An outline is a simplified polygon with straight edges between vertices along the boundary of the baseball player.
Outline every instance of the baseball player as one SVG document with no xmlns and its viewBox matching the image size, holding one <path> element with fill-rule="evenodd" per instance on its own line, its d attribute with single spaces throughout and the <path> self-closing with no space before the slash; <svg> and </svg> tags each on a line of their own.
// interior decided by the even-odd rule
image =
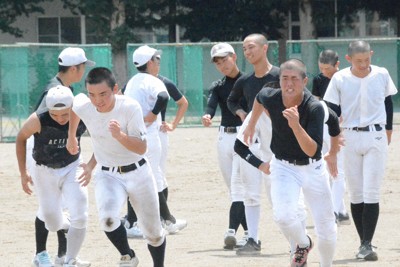
<svg viewBox="0 0 400 267">
<path fill-rule="evenodd" d="M 311 94 L 305 87 L 308 80 L 306 76 L 306 67 L 300 60 L 292 59 L 283 63 L 280 67 L 280 84 L 281 90 L 267 87 L 258 94 L 253 106 L 252 112 L 248 125 L 245 130 L 243 139 L 248 145 L 252 143 L 257 121 L 265 107 L 271 119 L 272 129 L 271 151 L 274 155 L 269 163 L 265 163 L 262 167 L 266 173 L 270 172 L 271 184 L 271 195 L 274 219 L 285 236 L 297 242 L 297 247 L 291 262 L 291 267 L 304 267 L 307 263 L 308 255 L 313 246 L 311 239 L 306 233 L 297 212 L 300 192 L 301 188 L 312 213 L 318 240 L 318 246 L 320 254 L 320 267 L 332 266 L 332 264 L 336 243 L 336 227 L 328 175 L 324 162 L 321 158 L 321 152 L 323 136 L 323 127 L 325 114 L 323 106 Z M 335 158 L 339 147 L 340 127 L 336 116 L 335 127 L 332 131 L 332 144 L 330 152 L 326 157 Z"/>
<path fill-rule="evenodd" d="M 244 191 L 239 172 L 239 159 L 233 148 L 237 132 L 242 123 L 239 117 L 232 114 L 227 107 L 227 99 L 232 89 L 234 84 L 242 74 L 239 70 L 236 64 L 237 57 L 232 46 L 227 43 L 218 43 L 211 48 L 211 59 L 217 69 L 224 77 L 212 83 L 209 91 L 209 95 L 205 112 L 202 118 L 202 124 L 207 127 L 211 126 L 218 104 L 221 110 L 221 122 L 219 128 L 218 142 L 217 146 L 219 166 L 226 184 L 229 190 L 231 201 L 231 205 L 229 215 L 229 227 L 224 236 L 224 249 L 233 249 L 238 245 L 244 245 L 238 243 L 236 236 L 237 230 L 241 224 L 245 233 L 243 241 L 247 241 L 247 225 L 244 207 Z"/>
<path fill-rule="evenodd" d="M 39 99 L 35 109 L 38 114 L 48 110 L 45 102 L 46 98 L 45 97 L 49 89 L 58 85 L 68 86 L 72 92 L 73 90 L 72 84 L 80 81 L 84 74 L 86 66 L 94 66 L 95 62 L 87 59 L 83 49 L 75 47 L 67 47 L 61 51 L 58 57 L 58 73 L 48 83 Z M 46 246 L 48 234 L 48 231 L 45 226 L 43 221 L 36 217 L 35 223 L 36 249 L 36 253 L 46 250 Z M 67 242 L 64 230 L 61 230 L 57 232 L 58 241 L 59 245 L 57 254 L 54 261 L 55 267 L 61 267 L 63 264 L 67 246 Z M 32 151 L 34 143 L 34 135 L 27 140 L 27 148 L 26 163 L 28 170 L 32 167 L 36 165 L 32 157 Z M 82 267 L 86 265 L 79 265 L 84 262 L 79 260 L 77 264 Z"/>
<path fill-rule="evenodd" d="M 37 231 L 35 235 L 47 237 L 48 230 L 53 231 L 69 230 L 67 236 L 68 240 L 66 253 L 63 263 L 63 267 L 90 266 L 90 263 L 79 261 L 77 257 L 85 236 L 87 224 L 88 199 L 86 185 L 90 182 L 91 172 L 95 164 L 93 159 L 87 164 L 83 164 L 79 152 L 73 156 L 69 154 L 65 146 L 68 132 L 69 112 L 74 98 L 70 88 L 59 85 L 48 90 L 45 99 L 48 110 L 41 113 L 34 112 L 26 121 L 17 135 L 16 144 L 16 149 L 21 180 L 23 190 L 30 196 L 33 192 L 29 185 L 34 185 L 39 204 L 39 209 L 35 225 L 39 224 L 38 220 L 43 223 L 43 227 L 47 231 Z M 38 250 L 33 262 L 33 266 L 52 267 L 53 264 L 46 250 L 46 242 L 37 244 Z M 28 169 L 26 158 L 26 143 L 30 136 L 34 136 L 33 157 L 36 164 Z M 85 125 L 80 123 L 75 136 L 79 139 L 86 129 Z M 68 221 L 63 214 L 64 203 L 68 209 L 70 216 Z"/>
<path fill-rule="evenodd" d="M 136 267 L 138 263 L 138 258 L 130 247 L 128 241 L 125 228 L 119 217 L 121 208 L 128 197 L 138 216 L 138 222 L 145 237 L 155 267 L 163 267 L 164 263 L 166 243 L 165 235 L 160 220 L 156 183 L 147 159 L 144 155 L 147 149 L 146 129 L 141 108 L 137 102 L 124 96 L 116 95 L 118 88 L 114 75 L 106 68 L 93 68 L 86 77 L 86 86 L 89 97 L 84 94 L 80 94 L 75 97 L 71 114 L 67 148 L 71 154 L 76 154 L 79 148 L 74 133 L 80 119 L 84 122 L 91 134 L 94 154 L 98 164 L 95 173 L 95 187 L 96 201 L 101 227 L 105 232 L 108 238 L 121 254 L 119 267 Z"/>
<path fill-rule="evenodd" d="M 388 148 L 391 140 L 392 131 L 393 107 L 391 96 L 397 93 L 397 89 L 386 69 L 371 64 L 372 51 L 369 44 L 364 41 L 354 41 L 349 44 L 346 58 L 352 66 L 334 73 L 323 99 L 340 107 L 342 112 L 342 127 L 346 145 L 343 150 L 345 174 L 348 184 L 351 206 L 351 212 L 360 240 L 360 247 L 355 257 L 369 261 L 376 261 L 378 257 L 371 244 L 379 216 L 379 208 L 380 190 L 383 179 Z"/>
<path fill-rule="evenodd" d="M 339 69 L 339 58 L 338 53 L 332 50 L 324 50 L 319 54 L 318 65 L 321 72 L 313 79 L 312 94 L 322 101 L 328 85 L 332 77 Z M 338 154 L 338 174 L 336 178 L 331 177 L 331 186 L 334 208 L 337 224 L 342 225 L 350 224 L 350 219 L 344 202 L 345 188 L 344 166 L 343 157 L 340 150 Z M 329 150 L 330 142 L 327 125 L 324 125 L 324 140 L 322 150 L 324 155 Z"/>
<path fill-rule="evenodd" d="M 161 114 L 162 124 L 160 128 L 159 136 L 161 144 L 161 153 L 160 166 L 162 173 L 165 178 L 166 172 L 166 165 L 168 150 L 168 132 L 174 131 L 179 123 L 182 119 L 188 107 L 188 102 L 185 96 L 181 93 L 177 87 L 172 81 L 165 77 L 158 74 L 158 78 L 164 83 L 170 96 L 175 102 L 178 107 L 176 113 L 174 120 L 170 123 L 166 122 L 165 118 L 166 114 L 166 107 L 160 112 Z M 132 238 L 138 237 L 142 237 L 143 235 L 140 229 L 137 224 L 137 217 L 129 201 L 127 201 L 128 208 L 128 212 L 125 217 L 126 221 L 127 235 Z M 168 187 L 165 187 L 162 191 L 164 195 L 166 200 L 168 200 Z M 177 218 L 178 224 L 181 224 L 182 220 Z M 175 231 L 170 232 L 175 234 Z M 124 90 L 121 92 L 124 93 Z"/>
<path fill-rule="evenodd" d="M 267 58 L 268 44 L 267 40 L 262 34 L 250 34 L 243 40 L 243 50 L 246 60 L 253 65 L 254 72 L 250 74 L 244 75 L 237 80 L 228 98 L 227 103 L 228 107 L 232 113 L 238 116 L 243 122 L 248 113 L 251 111 L 254 99 L 257 94 L 266 83 L 275 86 L 279 79 L 279 68 L 271 64 Z M 261 191 L 263 178 L 262 180 L 261 172 L 255 170 L 240 158 L 240 172 L 245 190 L 245 211 L 248 228 L 248 233 L 249 241 L 241 248 L 236 251 L 237 255 L 250 255 L 259 254 L 261 250 L 260 243 L 258 237 L 258 228 L 260 217 Z M 245 99 L 245 106 L 240 101 L 241 98 Z M 252 150 L 257 149 L 257 145 L 253 145 Z"/>
<path fill-rule="evenodd" d="M 129 97 L 136 100 L 140 104 L 146 125 L 147 131 L 148 148 L 146 155 L 148 158 L 156 180 L 159 199 L 160 213 L 167 231 L 171 234 L 178 232 L 187 226 L 186 220 L 178 220 L 171 214 L 163 190 L 168 187 L 165 175 L 163 173 L 160 165 L 161 161 L 161 143 L 159 135 L 161 123 L 161 116 L 158 114 L 167 106 L 169 99 L 169 94 L 163 82 L 157 78 L 160 66 L 161 55 L 161 51 L 157 50 L 146 45 L 144 45 L 135 50 L 133 54 L 133 62 L 139 72 L 128 81 L 124 94 Z"/>
</svg>

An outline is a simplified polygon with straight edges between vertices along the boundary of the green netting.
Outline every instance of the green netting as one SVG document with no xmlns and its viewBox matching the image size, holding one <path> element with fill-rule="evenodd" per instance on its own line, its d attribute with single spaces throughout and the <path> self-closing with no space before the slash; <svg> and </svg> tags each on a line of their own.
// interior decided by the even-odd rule
<svg viewBox="0 0 400 267">
<path fill-rule="evenodd" d="M 308 88 L 312 88 L 312 78 L 319 73 L 318 64 L 318 57 L 321 50 L 330 49 L 337 51 L 339 55 L 340 67 L 341 69 L 349 66 L 349 62 L 345 58 L 345 57 L 349 43 L 354 40 L 346 39 L 341 39 L 339 40 L 314 40 L 292 41 L 288 41 L 286 47 L 286 54 L 287 58 L 298 58 L 305 62 L 308 72 L 309 81 Z M 399 89 L 399 68 L 398 66 L 400 62 L 400 38 L 380 38 L 378 39 L 363 39 L 369 43 L 374 53 L 372 57 L 372 64 L 387 68 L 394 82 Z M 394 105 L 396 110 L 400 110 L 400 94 L 398 94 L 393 97 Z"/>
<path fill-rule="evenodd" d="M 17 44 L 15 45 L 0 46 L 0 132 L 0 142 L 14 141 L 17 133 L 21 125 L 33 110 L 40 96 L 48 81 L 55 76 L 58 71 L 58 63 L 57 59 L 60 52 L 66 47 L 71 45 L 50 45 L 28 44 Z M 95 61 L 97 66 L 102 66 L 112 68 L 112 59 L 111 46 L 107 44 L 101 44 L 99 45 L 80 45 L 85 51 L 88 58 Z M 84 87 L 84 81 L 73 85 L 76 94 L 83 91 Z M 91 69 L 86 68 L 86 73 Z"/>
<path fill-rule="evenodd" d="M 174 81 L 180 90 L 189 101 L 189 107 L 184 119 L 184 124 L 199 124 L 206 104 L 208 94 L 208 90 L 212 82 L 222 77 L 216 69 L 214 65 L 210 60 L 210 53 L 211 47 L 216 43 L 190 43 L 168 44 L 157 44 L 148 44 L 150 46 L 163 51 L 161 63 L 160 74 Z M 238 66 L 243 72 L 248 73 L 253 71 L 252 65 L 247 62 L 243 55 L 242 42 L 231 43 L 237 54 L 237 62 Z M 279 49 L 277 41 L 269 41 L 268 57 L 271 63 L 275 65 L 279 65 Z M 137 71 L 132 62 L 132 55 L 135 49 L 144 44 L 127 44 L 128 73 L 129 77 L 133 76 Z M 175 114 L 177 107 L 172 99 L 170 101 L 167 112 L 167 119 Z"/>
</svg>

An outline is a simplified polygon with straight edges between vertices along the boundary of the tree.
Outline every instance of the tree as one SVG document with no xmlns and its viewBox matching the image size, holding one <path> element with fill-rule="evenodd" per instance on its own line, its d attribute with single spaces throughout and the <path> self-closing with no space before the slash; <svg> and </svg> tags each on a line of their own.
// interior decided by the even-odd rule
<svg viewBox="0 0 400 267">
<path fill-rule="evenodd" d="M 4 1 L 4 0 L 0 2 L 0 30 L 4 33 L 8 33 L 17 37 L 22 37 L 23 35 L 22 30 L 11 25 L 22 15 L 29 16 L 29 14 L 36 12 L 42 13 L 45 11 L 40 7 L 40 3 L 47 1 L 52 1 L 50 0 L 20 0 Z"/>
</svg>

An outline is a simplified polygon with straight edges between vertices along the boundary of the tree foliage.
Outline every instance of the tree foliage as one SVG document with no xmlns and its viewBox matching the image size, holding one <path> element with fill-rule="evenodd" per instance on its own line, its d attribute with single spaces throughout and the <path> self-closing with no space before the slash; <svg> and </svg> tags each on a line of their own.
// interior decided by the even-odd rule
<svg viewBox="0 0 400 267">
<path fill-rule="evenodd" d="M 21 29 L 17 28 L 18 27 L 11 26 L 21 15 L 28 16 L 32 13 L 37 12 L 42 13 L 45 11 L 40 7 L 40 3 L 44 2 L 49 0 L 18 0 L 6 1 L 2 0 L 4 1 L 0 1 L 0 30 L 4 33 L 8 33 L 16 37 L 22 37 L 23 33 Z"/>
</svg>

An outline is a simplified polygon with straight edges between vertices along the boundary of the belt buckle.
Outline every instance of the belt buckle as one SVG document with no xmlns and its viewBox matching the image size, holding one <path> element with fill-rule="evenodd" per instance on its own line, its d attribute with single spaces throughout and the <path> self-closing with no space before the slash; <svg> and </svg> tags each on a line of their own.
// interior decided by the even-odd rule
<svg viewBox="0 0 400 267">
<path fill-rule="evenodd" d="M 118 166 L 118 172 L 121 174 L 125 173 L 122 171 L 122 167 L 120 166 Z"/>
</svg>

